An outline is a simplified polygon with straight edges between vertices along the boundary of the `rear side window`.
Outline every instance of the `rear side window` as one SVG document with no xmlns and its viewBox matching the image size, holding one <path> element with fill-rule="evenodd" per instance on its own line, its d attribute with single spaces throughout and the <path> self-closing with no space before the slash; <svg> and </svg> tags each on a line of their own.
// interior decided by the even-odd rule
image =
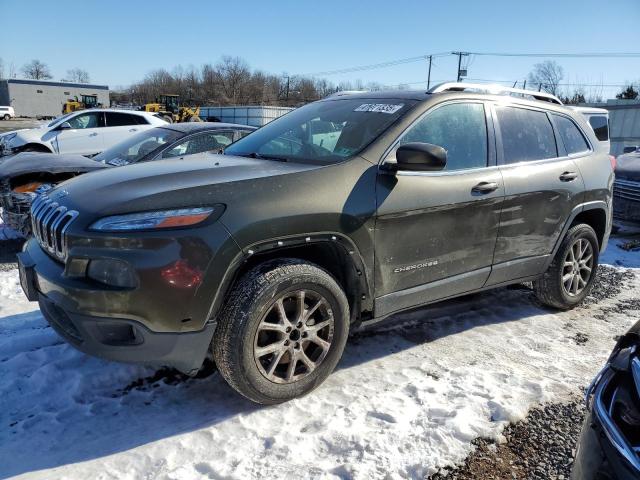
<svg viewBox="0 0 640 480">
<path fill-rule="evenodd" d="M 509 164 L 525 161 L 533 161 L 557 157 L 557 149 L 552 126 L 545 112 L 513 107 L 497 107 L 496 111 L 502 140 L 504 163 Z"/>
<path fill-rule="evenodd" d="M 106 112 L 106 117 L 107 127 L 124 126 L 145 124 L 148 122 L 142 116 L 124 113 L 116 112 Z"/>
<path fill-rule="evenodd" d="M 589 122 L 595 133 L 596 137 L 599 141 L 609 141 L 609 125 L 608 118 L 603 115 L 594 115 L 589 118 Z"/>
<path fill-rule="evenodd" d="M 453 103 L 434 109 L 416 122 L 399 141 L 399 145 L 415 142 L 428 143 L 443 147 L 447 152 L 447 162 L 445 171 L 487 167 L 487 128 L 484 108 L 482 104 L 476 103 Z"/>
<path fill-rule="evenodd" d="M 553 115 L 555 123 L 565 147 L 567 154 L 574 154 L 582 152 L 589 151 L 589 146 L 582 133 L 572 120 L 566 117 L 558 115 Z"/>
</svg>

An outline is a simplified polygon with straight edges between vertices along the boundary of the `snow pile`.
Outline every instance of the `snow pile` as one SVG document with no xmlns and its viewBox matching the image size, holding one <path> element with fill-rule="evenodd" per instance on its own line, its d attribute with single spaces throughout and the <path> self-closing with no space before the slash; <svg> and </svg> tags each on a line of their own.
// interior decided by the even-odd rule
<svg viewBox="0 0 640 480">
<path fill-rule="evenodd" d="M 152 376 L 155 370 L 108 362 L 83 355 L 64 343 L 46 324 L 33 304 L 26 302 L 19 291 L 16 271 L 0 272 L 0 459 L 0 477 L 124 479 L 259 478 L 391 478 L 418 478 L 463 459 L 471 450 L 470 441 L 479 436 L 498 438 L 507 422 L 522 418 L 531 407 L 542 402 L 563 400 L 590 381 L 612 348 L 615 336 L 624 332 L 637 317 L 611 308 L 627 299 L 637 298 L 640 291 L 640 270 L 628 270 L 635 274 L 617 297 L 561 314 L 536 307 L 528 290 L 521 288 L 500 290 L 402 316 L 396 324 L 361 334 L 351 339 L 338 369 L 319 389 L 304 398 L 269 408 L 256 406 L 236 395 L 218 375 L 173 383 L 136 381 Z M 606 261 L 637 265 L 611 245 Z M 573 339 L 578 332 L 589 337 L 584 344 Z"/>
</svg>

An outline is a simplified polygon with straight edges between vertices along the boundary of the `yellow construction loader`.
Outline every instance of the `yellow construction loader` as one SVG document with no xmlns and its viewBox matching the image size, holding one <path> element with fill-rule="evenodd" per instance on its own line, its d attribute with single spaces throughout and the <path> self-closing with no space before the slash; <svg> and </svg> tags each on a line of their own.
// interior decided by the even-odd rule
<svg viewBox="0 0 640 480">
<path fill-rule="evenodd" d="M 201 121 L 199 115 L 200 111 L 200 107 L 193 107 L 181 106 L 179 100 L 179 96 L 171 94 L 163 94 L 154 102 L 143 105 L 140 109 L 147 112 L 154 112 L 160 114 L 168 123 L 197 122 Z"/>
<path fill-rule="evenodd" d="M 97 95 L 82 95 L 82 100 L 80 101 L 76 95 L 73 99 L 69 99 L 63 104 L 62 114 L 67 114 L 79 110 L 98 107 L 101 106 L 97 101 Z"/>
</svg>

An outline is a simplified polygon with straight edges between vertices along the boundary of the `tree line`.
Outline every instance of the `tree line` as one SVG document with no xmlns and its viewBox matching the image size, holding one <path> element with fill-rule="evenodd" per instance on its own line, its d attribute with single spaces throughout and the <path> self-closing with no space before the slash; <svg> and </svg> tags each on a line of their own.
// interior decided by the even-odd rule
<svg viewBox="0 0 640 480">
<path fill-rule="evenodd" d="M 197 105 L 269 105 L 298 106 L 324 97 L 336 91 L 353 90 L 378 90 L 389 88 L 375 82 L 365 83 L 361 81 L 334 83 L 322 78 L 313 78 L 301 75 L 275 74 L 252 69 L 246 61 L 239 57 L 223 56 L 218 62 L 205 64 L 199 67 L 175 67 L 170 71 L 164 68 L 151 71 L 141 80 L 126 88 L 110 92 L 112 102 L 139 105 L 157 100 L 161 94 L 175 94 L 180 96 L 184 104 Z M 554 61 L 545 61 L 534 65 L 524 84 L 529 89 L 546 91 L 560 97 L 564 103 L 571 104 L 602 101 L 602 87 L 591 88 L 589 92 L 579 86 L 573 90 L 563 87 L 564 69 Z M 40 60 L 34 59 L 22 66 L 20 70 L 25 78 L 39 80 L 53 79 L 49 66 Z M 62 81 L 78 83 L 90 83 L 90 75 L 85 69 L 74 68 L 67 71 Z M 638 84 L 629 83 L 615 97 L 619 99 L 638 99 L 639 93 Z M 5 65 L 0 57 L 0 78 L 14 78 L 16 74 L 14 64 L 9 65 L 9 76 L 5 77 Z M 407 89 L 402 84 L 394 88 Z"/>
</svg>

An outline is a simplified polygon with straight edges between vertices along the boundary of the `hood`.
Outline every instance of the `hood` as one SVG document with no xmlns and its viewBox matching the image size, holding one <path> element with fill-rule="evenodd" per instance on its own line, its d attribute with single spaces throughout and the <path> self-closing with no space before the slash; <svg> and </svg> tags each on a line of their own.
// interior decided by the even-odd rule
<svg viewBox="0 0 640 480">
<path fill-rule="evenodd" d="M 62 183 L 48 195 L 56 201 L 81 212 L 104 215 L 110 214 L 225 203 L 233 201 L 233 192 L 238 188 L 256 189 L 257 194 L 263 185 L 262 179 L 320 168 L 321 166 L 207 153 L 190 155 L 188 159 L 162 160 L 105 169 L 77 177 Z"/>
<path fill-rule="evenodd" d="M 0 163 L 0 179 L 7 178 L 11 178 L 26 174 L 35 173 L 49 173 L 53 174 L 71 172 L 85 172 L 107 168 L 109 166 L 80 155 L 60 155 L 49 153 L 23 152 L 8 158 Z"/>
<path fill-rule="evenodd" d="M 619 178 L 636 181 L 640 181 L 640 152 L 634 152 L 626 154 L 617 157 L 615 173 L 617 178 Z"/>
</svg>

